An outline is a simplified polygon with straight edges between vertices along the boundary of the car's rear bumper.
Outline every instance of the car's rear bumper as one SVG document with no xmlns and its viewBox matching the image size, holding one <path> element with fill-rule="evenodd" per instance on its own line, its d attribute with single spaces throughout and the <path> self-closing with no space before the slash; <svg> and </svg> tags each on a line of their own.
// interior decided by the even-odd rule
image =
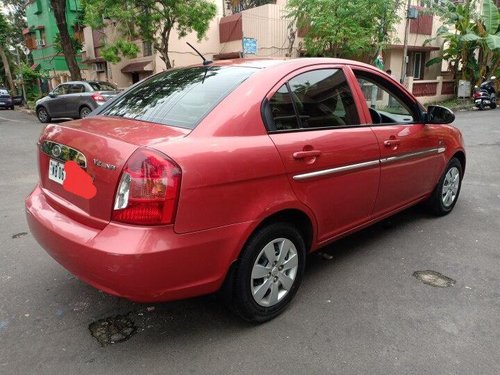
<svg viewBox="0 0 500 375">
<path fill-rule="evenodd" d="M 237 256 L 245 234 L 249 230 L 250 223 L 244 223 L 188 234 L 176 234 L 172 226 L 148 227 L 125 225 L 111 222 L 103 230 L 89 227 L 62 214 L 50 205 L 39 186 L 26 198 L 26 215 L 31 232 L 42 247 L 56 260 L 68 270 L 80 279 L 105 292 L 139 302 L 164 301 L 191 297 L 210 293 L 219 289 L 232 262 Z"/>
</svg>

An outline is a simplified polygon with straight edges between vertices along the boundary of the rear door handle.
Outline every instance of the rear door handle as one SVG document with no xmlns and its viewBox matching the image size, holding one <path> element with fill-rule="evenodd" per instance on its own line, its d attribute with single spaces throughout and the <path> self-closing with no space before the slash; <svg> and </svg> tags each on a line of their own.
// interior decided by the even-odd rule
<svg viewBox="0 0 500 375">
<path fill-rule="evenodd" d="M 400 145 L 400 140 L 396 139 L 389 139 L 384 141 L 384 146 L 387 147 L 392 147 Z"/>
<path fill-rule="evenodd" d="M 294 152 L 293 154 L 293 158 L 296 159 L 302 159 L 306 158 L 317 157 L 321 155 L 321 151 L 319 150 L 311 150 L 307 151 L 302 151 Z"/>
</svg>

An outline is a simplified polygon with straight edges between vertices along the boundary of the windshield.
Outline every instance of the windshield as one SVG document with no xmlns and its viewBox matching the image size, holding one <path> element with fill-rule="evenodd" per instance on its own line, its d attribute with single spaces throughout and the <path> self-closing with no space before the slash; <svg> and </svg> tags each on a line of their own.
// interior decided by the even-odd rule
<svg viewBox="0 0 500 375">
<path fill-rule="evenodd" d="M 88 82 L 91 87 L 96 91 L 116 91 L 118 90 L 117 87 L 116 87 L 110 83 L 106 82 Z"/>
<path fill-rule="evenodd" d="M 132 88 L 100 113 L 102 115 L 123 117 L 192 129 L 225 97 L 253 73 L 257 71 L 257 68 L 239 67 L 227 67 L 213 66 L 211 67 L 194 67 L 172 70 L 160 73 Z"/>
</svg>

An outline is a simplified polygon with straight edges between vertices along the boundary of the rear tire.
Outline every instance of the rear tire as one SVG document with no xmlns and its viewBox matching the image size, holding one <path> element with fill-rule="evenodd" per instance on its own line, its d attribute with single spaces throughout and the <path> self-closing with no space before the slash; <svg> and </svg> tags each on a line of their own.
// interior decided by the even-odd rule
<svg viewBox="0 0 500 375">
<path fill-rule="evenodd" d="M 15 110 L 15 109 L 14 105 L 10 107 L 11 110 Z"/>
<path fill-rule="evenodd" d="M 89 107 L 85 106 L 84 106 L 79 110 L 80 118 L 84 118 L 88 116 L 92 111 Z"/>
<path fill-rule="evenodd" d="M 47 123 L 51 121 L 51 118 L 47 111 L 45 107 L 39 107 L 36 112 L 38 118 L 41 123 Z"/>
<path fill-rule="evenodd" d="M 283 312 L 295 295 L 301 283 L 305 265 L 305 244 L 301 234 L 292 224 L 279 222 L 268 225 L 258 230 L 252 235 L 242 251 L 238 266 L 228 281 L 232 283 L 231 294 L 229 301 L 226 295 L 226 302 L 229 302 L 231 309 L 242 318 L 250 322 L 261 323 L 271 320 Z"/>
<path fill-rule="evenodd" d="M 452 211 L 458 199 L 461 187 L 461 184 L 463 176 L 463 170 L 460 161 L 454 157 L 450 161 L 445 169 L 443 174 L 440 179 L 438 184 L 427 202 L 429 208 L 432 213 L 437 216 L 442 216 L 446 215 Z"/>
</svg>

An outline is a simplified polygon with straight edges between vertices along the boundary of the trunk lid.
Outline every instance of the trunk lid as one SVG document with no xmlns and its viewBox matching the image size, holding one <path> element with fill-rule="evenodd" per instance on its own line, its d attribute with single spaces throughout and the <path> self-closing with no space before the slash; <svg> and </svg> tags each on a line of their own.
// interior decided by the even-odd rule
<svg viewBox="0 0 500 375">
<path fill-rule="evenodd" d="M 72 218 L 93 226 L 101 227 L 110 221 L 116 191 L 124 164 L 136 149 L 141 146 L 150 146 L 159 142 L 163 142 L 185 136 L 189 134 L 189 130 L 122 118 L 114 118 L 98 116 L 59 124 L 51 124 L 46 127 L 39 140 L 39 163 L 40 183 L 47 197 L 54 207 Z M 64 164 L 70 160 L 77 162 L 90 177 L 97 191 L 93 198 L 87 199 L 77 195 L 65 189 L 61 183 L 49 178 L 49 166 L 53 167 L 54 161 Z"/>
<path fill-rule="evenodd" d="M 108 100 L 116 96 L 121 92 L 119 91 L 98 91 L 96 92 L 103 96 L 106 100 Z"/>
</svg>

